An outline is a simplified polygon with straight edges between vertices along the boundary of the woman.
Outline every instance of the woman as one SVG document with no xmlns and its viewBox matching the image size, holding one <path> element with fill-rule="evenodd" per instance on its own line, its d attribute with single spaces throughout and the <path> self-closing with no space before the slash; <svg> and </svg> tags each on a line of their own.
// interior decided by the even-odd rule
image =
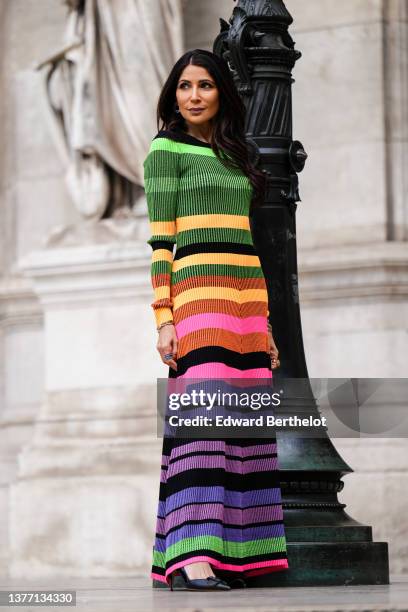
<svg viewBox="0 0 408 612">
<path fill-rule="evenodd" d="M 245 108 L 236 90 L 226 62 L 212 53 L 199 49 L 185 53 L 175 65 L 163 88 L 158 105 L 158 123 L 162 124 L 145 161 L 145 185 L 152 235 L 149 241 L 153 249 L 151 273 L 155 299 L 152 305 L 159 333 L 157 348 L 164 363 L 169 365 L 169 378 L 229 379 L 272 378 L 272 369 L 279 366 L 278 353 L 267 318 L 269 314 L 265 280 L 252 240 L 249 223 L 250 206 L 261 203 L 264 185 L 264 175 L 250 164 L 245 139 Z M 181 574 L 188 588 L 227 590 L 235 586 L 245 586 L 244 577 L 288 568 L 279 483 L 275 437 L 260 443 L 257 439 L 193 440 L 164 437 L 156 537 L 153 552 L 152 578 L 171 585 L 174 574 Z"/>
</svg>

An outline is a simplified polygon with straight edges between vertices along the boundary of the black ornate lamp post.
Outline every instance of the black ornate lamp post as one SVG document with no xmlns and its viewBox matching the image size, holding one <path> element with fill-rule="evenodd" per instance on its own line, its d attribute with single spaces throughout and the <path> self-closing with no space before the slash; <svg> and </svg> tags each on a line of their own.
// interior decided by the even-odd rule
<svg viewBox="0 0 408 612">
<path fill-rule="evenodd" d="M 214 44 L 214 51 L 227 59 L 248 111 L 247 134 L 253 145 L 254 155 L 267 176 L 267 191 L 264 206 L 255 211 L 251 221 L 254 239 L 268 283 L 271 319 L 275 338 L 280 351 L 281 367 L 276 379 L 308 379 L 303 343 L 299 305 L 295 213 L 299 199 L 297 173 L 303 169 L 307 156 L 301 143 L 292 139 L 291 71 L 300 55 L 287 29 L 293 21 L 282 0 L 238 0 L 229 23 L 221 19 L 221 32 Z M 338 503 L 337 494 L 344 487 L 342 476 L 353 471 L 342 459 L 327 436 L 301 438 L 283 430 L 278 436 L 283 502 L 288 548 L 289 570 L 252 578 L 251 586 L 355 584 L 389 584 L 387 543 L 372 542 L 372 529 L 353 520 L 344 510 L 345 504 Z M 288 414 L 312 413 L 317 408 L 309 385 L 305 393 L 291 399 L 291 405 L 285 407 Z"/>
</svg>

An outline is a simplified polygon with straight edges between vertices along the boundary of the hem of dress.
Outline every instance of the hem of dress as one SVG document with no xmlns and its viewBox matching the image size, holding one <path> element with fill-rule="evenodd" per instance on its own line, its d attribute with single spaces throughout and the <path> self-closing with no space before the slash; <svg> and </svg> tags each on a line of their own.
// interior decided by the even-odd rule
<svg viewBox="0 0 408 612">
<path fill-rule="evenodd" d="M 230 571 L 244 574 L 248 577 L 289 569 L 288 560 L 284 559 L 258 562 L 237 566 L 219 561 L 209 556 L 205 556 L 199 555 L 177 563 L 169 567 L 164 576 L 153 572 L 151 574 L 151 578 L 169 585 L 169 576 L 178 569 L 193 562 L 205 561 L 208 562 L 217 569 Z"/>
</svg>

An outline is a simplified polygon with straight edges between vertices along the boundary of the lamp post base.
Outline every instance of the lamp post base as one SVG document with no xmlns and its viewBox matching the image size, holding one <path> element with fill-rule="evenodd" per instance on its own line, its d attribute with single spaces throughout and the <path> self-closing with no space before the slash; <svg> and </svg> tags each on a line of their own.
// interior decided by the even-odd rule
<svg viewBox="0 0 408 612">
<path fill-rule="evenodd" d="M 291 542 L 287 546 L 289 569 L 284 571 L 265 574 L 247 579 L 247 586 L 251 588 L 266 587 L 296 587 L 311 586 L 389 584 L 388 551 L 388 545 L 384 542 L 374 542 L 351 542 Z"/>
</svg>

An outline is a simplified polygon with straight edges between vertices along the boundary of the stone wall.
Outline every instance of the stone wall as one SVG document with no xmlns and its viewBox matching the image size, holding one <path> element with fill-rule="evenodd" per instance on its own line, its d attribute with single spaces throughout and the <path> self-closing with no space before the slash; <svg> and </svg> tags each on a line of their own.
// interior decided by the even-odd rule
<svg viewBox="0 0 408 612">
<path fill-rule="evenodd" d="M 43 238 L 52 226 L 74 219 L 73 208 L 68 199 L 62 179 L 62 169 L 47 127 L 44 110 L 43 78 L 34 69 L 36 62 L 44 58 L 59 42 L 63 27 L 64 10 L 58 2 L 44 0 L 40 5 L 33 0 L 22 1 L 4 0 L 0 7 L 0 75 L 2 94 L 0 105 L 0 210 L 1 231 L 0 252 L 0 540 L 0 571 L 4 571 L 8 548 L 8 486 L 15 479 L 17 470 L 16 457 L 21 448 L 32 437 L 32 424 L 44 394 L 44 357 L 42 313 L 30 282 L 21 277 L 17 270 L 17 258 L 41 246 Z"/>
</svg>

